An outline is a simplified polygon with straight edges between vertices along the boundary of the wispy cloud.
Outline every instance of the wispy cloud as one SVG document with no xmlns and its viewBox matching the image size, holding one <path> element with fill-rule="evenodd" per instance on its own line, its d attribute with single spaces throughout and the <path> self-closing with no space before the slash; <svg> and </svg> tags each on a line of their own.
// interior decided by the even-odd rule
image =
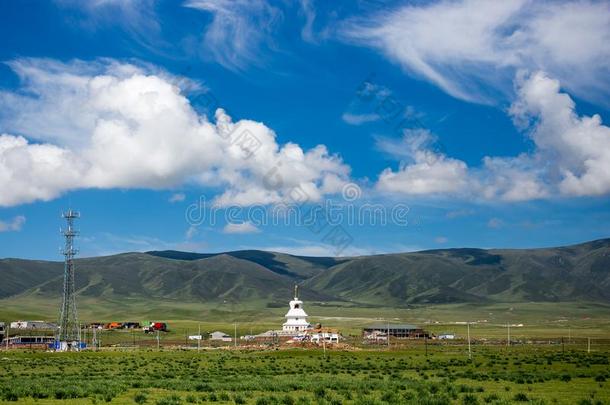
<svg viewBox="0 0 610 405">
<path fill-rule="evenodd" d="M 167 42 L 161 34 L 161 22 L 156 10 L 157 0 L 93 0 L 89 1 L 73 0 L 54 0 L 56 4 L 61 7 L 76 10 L 79 14 L 76 18 L 70 17 L 65 20 L 70 24 L 76 25 L 78 30 L 94 31 L 106 28 L 110 26 L 117 26 L 129 36 L 131 41 L 151 52 L 158 54 L 163 54 L 175 52 L 175 45 Z"/>
<path fill-rule="evenodd" d="M 471 209 L 458 209 L 460 210 L 456 210 L 448 211 L 445 215 L 446 218 L 451 219 L 463 217 L 471 216 L 475 214 L 475 211 Z"/>
<path fill-rule="evenodd" d="M 81 248 L 83 256 L 98 256 L 118 254 L 128 252 L 143 252 L 159 250 L 201 251 L 208 249 L 208 244 L 204 241 L 185 240 L 169 241 L 154 237 L 143 235 L 120 235 L 104 232 L 88 238 L 87 240 L 81 239 Z"/>
<path fill-rule="evenodd" d="M 378 114 L 374 113 L 362 114 L 354 114 L 345 112 L 342 116 L 343 121 L 351 125 L 361 125 L 367 123 L 374 122 L 379 120 L 382 118 Z"/>
<path fill-rule="evenodd" d="M 230 234 L 242 234 L 259 233 L 261 230 L 249 221 L 240 223 L 230 223 L 226 225 L 223 229 L 223 233 Z"/>
<path fill-rule="evenodd" d="M 608 104 L 610 79 L 610 3 L 603 1 L 541 1 L 513 0 L 498 2 L 481 0 L 444 1 L 408 3 L 389 11 L 380 11 L 373 15 L 360 16 L 346 22 L 342 30 L 344 37 L 351 41 L 378 49 L 390 59 L 397 62 L 410 74 L 425 78 L 456 98 L 479 102 L 496 102 L 497 96 L 512 92 L 511 81 L 518 69 L 543 70 L 556 77 L 571 91 L 583 98 Z"/>
<path fill-rule="evenodd" d="M 13 220 L 5 221 L 0 220 L 0 232 L 11 232 L 20 231 L 25 223 L 26 221 L 26 217 L 24 216 L 17 216 L 12 219 Z"/>
<path fill-rule="evenodd" d="M 446 244 L 448 242 L 448 238 L 443 236 L 438 236 L 433 240 L 438 244 Z"/>
<path fill-rule="evenodd" d="M 301 12 L 305 18 L 305 22 L 302 28 L 301 32 L 301 36 L 304 41 L 312 43 L 318 42 L 315 36 L 313 27 L 316 17 L 316 11 L 312 0 L 300 0 Z"/>
<path fill-rule="evenodd" d="M 276 47 L 273 34 L 283 17 L 282 11 L 263 0 L 189 0 L 184 3 L 185 7 L 200 10 L 212 15 L 212 20 L 204 29 L 202 45 L 207 53 L 212 56 L 214 60 L 228 69 L 237 71 L 242 70 L 251 65 L 263 65 L 265 52 Z"/>
<path fill-rule="evenodd" d="M 500 228 L 504 226 L 504 221 L 500 220 L 502 219 L 496 218 L 495 217 L 488 220 L 487 225 L 489 228 L 496 229 Z"/>
<path fill-rule="evenodd" d="M 176 193 L 171 196 L 170 197 L 168 201 L 171 203 L 181 202 L 185 201 L 186 197 L 187 196 L 183 193 Z"/>
<path fill-rule="evenodd" d="M 193 225 L 191 225 L 187 230 L 185 234 L 185 237 L 187 241 L 189 241 L 193 239 L 199 232 L 197 227 Z"/>
</svg>

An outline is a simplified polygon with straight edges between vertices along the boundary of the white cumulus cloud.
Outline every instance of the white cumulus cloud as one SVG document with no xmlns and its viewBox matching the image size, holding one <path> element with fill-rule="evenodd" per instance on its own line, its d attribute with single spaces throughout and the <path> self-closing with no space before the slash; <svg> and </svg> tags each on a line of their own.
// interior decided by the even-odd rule
<svg viewBox="0 0 610 405">
<path fill-rule="evenodd" d="M 8 206 L 38 200 L 50 200 L 69 190 L 87 188 L 172 188 L 187 182 L 224 189 L 216 204 L 255 204 L 281 201 L 285 194 L 296 187 L 306 191 L 310 200 L 319 200 L 324 193 L 339 192 L 342 185 L 349 177 L 350 168 L 322 145 L 306 151 L 295 143 L 278 144 L 275 133 L 263 124 L 250 120 L 233 121 L 223 110 L 217 110 L 215 123 L 196 113 L 174 77 L 151 66 L 123 63 L 112 60 L 101 60 L 89 63 L 78 61 L 66 63 L 43 59 L 19 59 L 8 64 L 20 77 L 22 85 L 17 91 L 0 91 L 0 139 L 0 189 L 5 190 L 0 196 L 0 206 Z"/>
<path fill-rule="evenodd" d="M 465 194 L 469 183 L 468 166 L 462 161 L 450 158 L 443 154 L 429 149 L 429 145 L 433 142 L 434 136 L 427 130 L 406 130 L 403 139 L 399 142 L 393 142 L 383 138 L 377 138 L 377 148 L 392 155 L 406 158 L 397 171 L 387 168 L 379 176 L 377 188 L 382 191 L 411 195 L 443 194 L 448 193 Z"/>
<path fill-rule="evenodd" d="M 533 158 L 540 162 L 544 162 L 547 170 L 546 175 L 550 181 L 556 182 L 561 193 L 567 195 L 602 195 L 610 192 L 610 127 L 603 125 L 600 115 L 580 116 L 575 111 L 575 103 L 568 94 L 561 92 L 559 81 L 551 78 L 543 72 L 538 72 L 521 80 L 518 100 L 512 105 L 511 112 L 513 116 L 522 126 L 525 121 L 530 123 L 530 135 L 538 150 Z"/>
<path fill-rule="evenodd" d="M 386 169 L 379 175 L 377 186 L 380 190 L 409 195 L 443 194 L 489 200 L 520 201 L 566 196 L 598 196 L 610 193 L 610 128 L 603 124 L 600 115 L 578 116 L 573 99 L 566 93 L 562 92 L 559 81 L 540 71 L 529 75 L 521 75 L 516 82 L 517 97 L 510 109 L 511 115 L 520 128 L 524 129 L 534 144 L 533 151 L 510 157 L 486 156 L 480 166 L 468 167 L 465 162 L 446 156 L 443 152 L 433 151 L 434 137 L 425 130 L 405 131 L 404 138 L 399 141 L 378 138 L 377 148 L 403 160 L 398 170 Z"/>
</svg>

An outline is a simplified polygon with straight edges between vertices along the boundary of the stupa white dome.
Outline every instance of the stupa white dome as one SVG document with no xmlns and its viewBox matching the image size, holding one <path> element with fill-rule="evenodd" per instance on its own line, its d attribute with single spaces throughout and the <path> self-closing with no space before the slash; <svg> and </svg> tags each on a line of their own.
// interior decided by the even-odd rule
<svg viewBox="0 0 610 405">
<path fill-rule="evenodd" d="M 303 308 L 303 303 L 298 297 L 298 286 L 295 285 L 294 299 L 289 302 L 290 309 L 285 316 L 286 321 L 283 325 L 283 331 L 288 332 L 301 332 L 311 328 L 311 326 L 307 320 L 308 315 Z"/>
</svg>

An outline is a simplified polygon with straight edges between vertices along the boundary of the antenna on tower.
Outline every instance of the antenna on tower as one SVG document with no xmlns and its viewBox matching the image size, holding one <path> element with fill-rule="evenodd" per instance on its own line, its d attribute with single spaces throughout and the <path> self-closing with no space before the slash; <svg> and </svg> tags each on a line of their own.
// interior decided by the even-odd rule
<svg viewBox="0 0 610 405">
<path fill-rule="evenodd" d="M 65 239 L 65 244 L 62 253 L 65 258 L 64 272 L 63 295 L 60 311 L 59 326 L 58 334 L 55 349 L 61 351 L 79 350 L 81 345 L 75 297 L 75 275 L 74 257 L 78 254 L 78 250 L 74 246 L 74 239 L 78 235 L 78 231 L 74 227 L 74 223 L 76 219 L 80 218 L 80 213 L 71 209 L 69 209 L 61 214 L 66 221 L 67 227 L 61 231 Z"/>
</svg>

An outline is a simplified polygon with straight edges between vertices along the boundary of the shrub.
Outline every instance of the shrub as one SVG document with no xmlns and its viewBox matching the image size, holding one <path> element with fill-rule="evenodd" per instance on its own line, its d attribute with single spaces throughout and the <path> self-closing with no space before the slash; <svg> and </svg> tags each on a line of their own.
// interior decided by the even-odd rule
<svg viewBox="0 0 610 405">
<path fill-rule="evenodd" d="M 259 397 L 256 401 L 256 405 L 270 405 L 274 402 L 271 398 L 267 397 Z"/>
<path fill-rule="evenodd" d="M 147 397 L 145 393 L 139 392 L 135 394 L 133 399 L 135 403 L 139 404 L 143 404 L 147 402 Z"/>
<path fill-rule="evenodd" d="M 477 405 L 479 402 L 477 398 L 477 397 L 472 394 L 466 394 L 462 399 L 462 403 L 465 405 Z"/>
<path fill-rule="evenodd" d="M 326 392 L 324 388 L 322 387 L 316 387 L 314 390 L 314 395 L 318 398 L 323 398 L 326 396 Z"/>
<path fill-rule="evenodd" d="M 517 393 L 513 398 L 514 401 L 521 402 L 527 402 L 528 400 L 528 398 L 526 394 L 524 393 Z"/>
<path fill-rule="evenodd" d="M 500 399 L 498 395 L 494 393 L 493 394 L 487 395 L 484 399 L 485 402 L 487 403 L 491 403 L 495 401 L 499 401 Z"/>
<path fill-rule="evenodd" d="M 159 405 L 178 405 L 180 404 L 182 400 L 179 396 L 174 394 L 168 397 L 160 398 L 162 399 L 157 400 L 156 404 Z"/>
</svg>

